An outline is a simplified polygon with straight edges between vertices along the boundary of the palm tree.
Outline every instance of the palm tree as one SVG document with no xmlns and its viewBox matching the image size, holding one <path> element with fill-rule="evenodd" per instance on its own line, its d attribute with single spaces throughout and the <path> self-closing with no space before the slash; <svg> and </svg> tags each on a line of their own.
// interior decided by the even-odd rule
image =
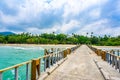
<svg viewBox="0 0 120 80">
<path fill-rule="evenodd" d="M 91 37 L 93 37 L 93 32 L 91 32 Z"/>
<path fill-rule="evenodd" d="M 89 33 L 87 31 L 86 36 L 87 37 Z"/>
<path fill-rule="evenodd" d="M 55 34 L 54 30 L 52 33 Z"/>
</svg>

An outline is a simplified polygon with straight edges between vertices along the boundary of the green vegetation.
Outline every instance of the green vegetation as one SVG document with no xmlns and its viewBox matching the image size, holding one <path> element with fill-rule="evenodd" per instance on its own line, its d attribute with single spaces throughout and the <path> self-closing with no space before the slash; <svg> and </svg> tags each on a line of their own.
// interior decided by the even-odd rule
<svg viewBox="0 0 120 80">
<path fill-rule="evenodd" d="M 73 34 L 72 32 L 72 35 L 68 35 L 60 33 L 61 34 L 56 34 L 53 32 L 54 33 L 48 33 L 50 34 L 46 33 L 45 33 L 38 35 L 34 35 L 30 33 L 15 34 L 9 35 L 0 35 L 0 43 L 6 43 L 4 44 L 10 43 L 15 44 L 13 43 L 24 44 L 88 44 L 99 45 L 104 46 L 102 45 L 111 46 L 119 46 L 120 44 L 120 36 L 114 37 L 112 37 L 105 35 L 102 37 L 93 36 L 93 34 L 92 32 L 90 37 L 81 35 Z"/>
</svg>

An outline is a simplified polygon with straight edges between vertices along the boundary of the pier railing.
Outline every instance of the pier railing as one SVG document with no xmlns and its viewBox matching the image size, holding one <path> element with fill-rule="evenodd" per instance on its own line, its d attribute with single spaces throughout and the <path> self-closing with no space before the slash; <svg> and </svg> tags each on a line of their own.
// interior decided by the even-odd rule
<svg viewBox="0 0 120 80">
<path fill-rule="evenodd" d="M 74 47 L 61 50 L 59 49 L 61 48 L 55 49 L 51 48 L 50 50 L 45 49 L 44 54 L 44 56 L 34 59 L 33 59 L 29 61 L 24 62 L 10 67 L 3 69 L 0 70 L 0 80 L 3 80 L 3 75 L 4 75 L 3 73 L 9 70 L 14 70 L 14 79 L 12 80 L 20 80 L 18 79 L 19 77 L 19 71 L 18 69 L 23 66 L 26 66 L 26 70 L 25 71 L 26 75 L 23 76 L 25 76 L 25 80 L 36 80 L 40 77 L 41 71 L 40 72 L 41 68 L 41 65 L 43 60 L 44 72 L 45 72 L 47 68 L 50 68 L 55 64 L 62 59 L 66 58 L 68 54 L 69 54 L 73 51 L 79 47 L 79 45 L 78 45 Z"/>
<path fill-rule="evenodd" d="M 107 61 L 111 66 L 112 64 L 112 68 L 113 67 L 120 72 L 120 50 L 119 49 L 117 50 L 118 49 L 112 50 L 103 50 L 95 48 L 91 46 L 87 46 L 90 48 L 99 56 L 101 56 L 101 58 L 105 61 Z"/>
</svg>

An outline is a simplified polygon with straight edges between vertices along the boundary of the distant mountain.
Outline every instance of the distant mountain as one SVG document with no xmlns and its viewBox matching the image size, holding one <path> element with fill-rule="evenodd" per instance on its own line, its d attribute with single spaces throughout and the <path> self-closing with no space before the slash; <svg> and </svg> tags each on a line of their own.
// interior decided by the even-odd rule
<svg viewBox="0 0 120 80">
<path fill-rule="evenodd" d="M 0 35 L 11 35 L 16 33 L 10 32 L 0 32 Z"/>
</svg>

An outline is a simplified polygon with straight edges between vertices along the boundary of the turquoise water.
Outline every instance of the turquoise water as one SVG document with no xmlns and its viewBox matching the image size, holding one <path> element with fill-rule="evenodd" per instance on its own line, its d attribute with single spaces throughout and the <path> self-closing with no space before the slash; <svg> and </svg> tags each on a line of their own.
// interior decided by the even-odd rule
<svg viewBox="0 0 120 80">
<path fill-rule="evenodd" d="M 114 54 L 118 56 L 120 56 L 120 48 L 100 48 L 103 50 L 107 51 L 111 51 L 111 50 L 115 51 Z M 119 53 L 118 51 L 119 49 Z"/>
<path fill-rule="evenodd" d="M 8 46 L 0 46 L 0 69 L 1 69 L 12 66 L 16 64 L 18 64 L 22 62 L 24 62 L 30 60 L 34 58 L 37 58 L 44 55 L 44 49 L 40 47 L 22 47 Z M 14 80 L 14 70 L 10 70 L 5 72 L 3 74 L 3 80 Z M 20 67 L 18 71 L 19 73 L 19 80 L 25 80 L 25 72 L 26 74 L 25 69 L 26 65 L 25 65 L 21 67 Z"/>
</svg>

